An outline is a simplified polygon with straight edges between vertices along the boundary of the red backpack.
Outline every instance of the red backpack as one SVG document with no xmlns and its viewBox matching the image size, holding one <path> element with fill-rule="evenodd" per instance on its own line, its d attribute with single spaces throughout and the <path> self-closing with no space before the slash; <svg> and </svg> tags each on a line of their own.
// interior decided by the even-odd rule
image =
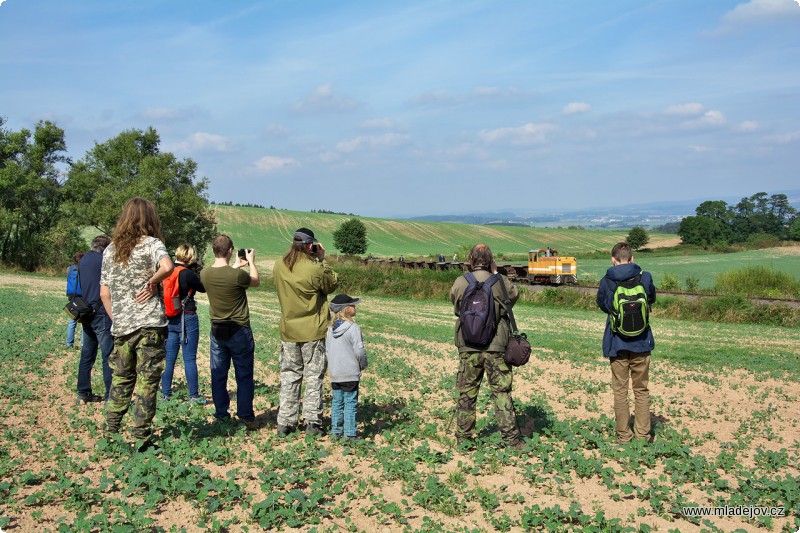
<svg viewBox="0 0 800 533">
<path fill-rule="evenodd" d="M 180 300 L 179 273 L 187 267 L 180 265 L 175 265 L 173 272 L 167 278 L 162 281 L 164 302 L 165 306 L 165 315 L 169 318 L 178 316 L 182 313 L 185 300 Z M 190 288 L 187 299 L 193 292 Z"/>
</svg>

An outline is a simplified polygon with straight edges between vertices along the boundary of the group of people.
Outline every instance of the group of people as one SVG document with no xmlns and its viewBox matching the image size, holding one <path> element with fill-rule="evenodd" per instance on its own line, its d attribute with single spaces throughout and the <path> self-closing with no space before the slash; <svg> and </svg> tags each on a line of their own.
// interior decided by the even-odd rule
<svg viewBox="0 0 800 533">
<path fill-rule="evenodd" d="M 234 244 L 228 235 L 217 235 L 212 244 L 214 263 L 196 274 L 194 251 L 188 244 L 178 247 L 174 264 L 162 242 L 159 218 L 151 201 L 134 197 L 123 208 L 112 238 L 98 236 L 77 263 L 76 274 L 83 297 L 97 309 L 92 319 L 84 321 L 77 391 L 79 403 L 106 401 L 106 434 L 119 433 L 125 412 L 133 405 L 133 430 L 140 452 L 154 445 L 151 428 L 160 384 L 162 400 L 171 398 L 173 373 L 178 351 L 183 353 L 190 402 L 205 403 L 199 392 L 196 361 L 200 327 L 193 295 L 205 291 L 209 300 L 211 390 L 215 419 L 231 419 L 228 374 L 232 363 L 237 387 L 236 416 L 249 430 L 259 427 L 253 407 L 255 346 L 246 291 L 261 284 L 253 249 L 240 249 L 233 265 Z M 359 380 L 368 363 L 361 330 L 354 320 L 360 299 L 342 293 L 328 300 L 340 281 L 327 262 L 325 249 L 309 228 L 298 228 L 286 253 L 274 266 L 273 276 L 280 307 L 280 403 L 277 418 L 277 433 L 284 437 L 298 430 L 302 413 L 306 434 L 324 436 L 322 386 L 326 372 L 330 374 L 332 392 L 331 438 L 357 439 Z M 459 355 L 457 382 L 456 437 L 460 446 L 473 446 L 477 396 L 485 373 L 494 399 L 497 422 L 506 446 L 519 449 L 525 446 L 515 415 L 512 397 L 513 370 L 503 357 L 510 334 L 509 311 L 519 297 L 519 289 L 503 275 L 490 288 L 498 324 L 489 344 L 477 346 L 466 343 L 461 332 L 461 304 L 469 283 L 463 275 L 456 280 L 449 294 L 456 315 L 455 342 Z M 648 378 L 650 355 L 655 343 L 649 326 L 636 338 L 623 337 L 610 326 L 615 285 L 638 275 L 651 303 L 656 300 L 652 277 L 635 265 L 629 245 L 620 242 L 612 249 L 612 265 L 599 285 L 597 305 L 609 315 L 603 342 L 603 354 L 610 359 L 617 439 L 621 442 L 650 438 Z M 484 244 L 476 244 L 469 253 L 468 263 L 475 280 L 481 284 L 498 272 L 491 250 Z M 177 269 L 180 313 L 167 318 L 158 285 Z M 100 348 L 106 395 L 94 395 L 89 376 Z M 635 403 L 633 431 L 628 403 L 628 386 L 632 381 Z M 135 389 L 138 401 L 130 403 Z"/>
</svg>

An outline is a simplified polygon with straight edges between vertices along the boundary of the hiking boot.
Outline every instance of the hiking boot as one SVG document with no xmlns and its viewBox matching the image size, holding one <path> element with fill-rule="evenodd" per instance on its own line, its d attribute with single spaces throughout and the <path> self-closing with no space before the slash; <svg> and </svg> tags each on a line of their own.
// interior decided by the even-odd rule
<svg viewBox="0 0 800 533">
<path fill-rule="evenodd" d="M 102 396 L 94 394 L 90 394 L 92 395 L 86 396 L 78 395 L 77 398 L 76 403 L 82 405 L 82 404 L 95 403 L 103 402 L 105 400 Z"/>
<path fill-rule="evenodd" d="M 253 431 L 258 430 L 259 426 L 258 422 L 254 419 L 255 420 L 250 420 L 240 419 L 240 422 L 245 426 L 248 431 Z"/>
<path fill-rule="evenodd" d="M 155 452 L 159 452 L 160 448 L 152 439 L 147 439 L 141 443 L 137 448 L 137 452 L 142 453 L 147 452 L 145 451 L 151 450 Z"/>
<path fill-rule="evenodd" d="M 321 437 L 326 435 L 326 433 L 322 426 L 318 424 L 309 423 L 306 427 L 306 435 L 319 436 Z"/>
<path fill-rule="evenodd" d="M 474 449 L 476 445 L 474 439 L 468 438 L 462 438 L 458 437 L 457 440 L 457 445 L 456 445 L 459 450 L 469 451 Z"/>
<path fill-rule="evenodd" d="M 285 437 L 289 435 L 295 431 L 295 428 L 291 426 L 286 426 L 278 425 L 277 428 L 277 434 L 280 436 Z"/>
</svg>

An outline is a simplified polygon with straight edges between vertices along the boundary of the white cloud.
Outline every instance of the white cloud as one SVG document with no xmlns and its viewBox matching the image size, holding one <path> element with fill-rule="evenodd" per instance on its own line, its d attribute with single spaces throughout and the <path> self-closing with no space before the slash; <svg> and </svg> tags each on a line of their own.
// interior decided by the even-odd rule
<svg viewBox="0 0 800 533">
<path fill-rule="evenodd" d="M 170 151 L 176 151 L 185 153 L 208 152 L 228 152 L 235 149 L 233 141 L 226 137 L 214 134 L 203 132 L 197 132 L 192 134 L 186 139 L 170 146 Z"/>
<path fill-rule="evenodd" d="M 682 116 L 697 115 L 701 114 L 704 110 L 704 105 L 697 103 L 687 103 L 685 104 L 679 104 L 670 106 L 664 109 L 664 113 L 668 115 L 677 115 Z"/>
<path fill-rule="evenodd" d="M 713 151 L 713 149 L 709 147 L 701 145 L 690 145 L 688 148 L 692 151 L 696 153 L 704 153 Z"/>
<path fill-rule="evenodd" d="M 249 170 L 249 173 L 262 174 L 267 174 L 286 168 L 300 166 L 298 162 L 294 159 L 275 156 L 264 156 L 253 163 Z"/>
<path fill-rule="evenodd" d="M 766 137 L 765 140 L 768 142 L 779 144 L 786 144 L 798 141 L 800 141 L 800 131 L 796 131 L 783 134 L 779 134 Z"/>
<path fill-rule="evenodd" d="M 432 91 L 415 96 L 409 101 L 412 105 L 429 106 L 441 106 L 457 104 L 474 103 L 484 104 L 488 102 L 498 102 L 518 100 L 531 96 L 531 93 L 512 87 L 505 88 L 494 86 L 477 86 L 470 91 L 465 93 L 454 93 L 444 90 Z"/>
<path fill-rule="evenodd" d="M 161 121 L 167 121 L 182 120 L 199 117 L 202 113 L 198 108 L 194 107 L 173 108 L 163 107 L 157 107 L 155 108 L 147 108 L 141 111 L 138 116 L 146 120 Z"/>
<path fill-rule="evenodd" d="M 747 23 L 756 20 L 778 20 L 787 17 L 793 17 L 800 16 L 800 4 L 795 0 L 750 0 L 749 2 L 738 4 L 735 8 L 724 15 L 722 20 L 724 24 L 734 24 Z"/>
<path fill-rule="evenodd" d="M 744 121 L 736 126 L 736 130 L 742 132 L 752 132 L 762 129 L 759 123 L 755 121 Z"/>
<path fill-rule="evenodd" d="M 458 100 L 456 96 L 449 92 L 444 90 L 440 90 L 436 91 L 432 91 L 415 96 L 410 101 L 411 104 L 418 105 L 439 105 L 452 103 Z"/>
<path fill-rule="evenodd" d="M 297 112 L 309 113 L 330 112 L 347 112 L 355 110 L 359 105 L 358 101 L 349 97 L 334 93 L 333 89 L 331 84 L 326 84 L 316 88 L 302 99 L 296 102 L 293 106 L 293 110 Z"/>
<path fill-rule="evenodd" d="M 284 138 L 289 136 L 291 132 L 288 128 L 281 124 L 277 123 L 273 123 L 267 125 L 264 130 L 265 134 L 270 137 L 277 138 Z"/>
<path fill-rule="evenodd" d="M 727 122 L 723 113 L 716 110 L 710 110 L 703 113 L 703 115 L 696 119 L 684 122 L 681 126 L 688 129 L 711 128 L 724 126 Z"/>
<path fill-rule="evenodd" d="M 383 130 L 393 129 L 397 127 L 397 123 L 394 119 L 388 118 L 375 118 L 362 121 L 359 125 L 362 129 L 367 129 L 376 130 L 385 129 Z"/>
<path fill-rule="evenodd" d="M 580 102 L 572 102 L 564 106 L 563 113 L 569 115 L 579 113 L 589 112 L 592 108 L 591 104 Z"/>
<path fill-rule="evenodd" d="M 352 152 L 364 148 L 382 148 L 398 146 L 407 144 L 413 139 L 409 134 L 388 133 L 380 135 L 372 136 L 360 136 L 355 138 L 342 141 L 336 145 L 336 149 L 341 152 Z"/>
<path fill-rule="evenodd" d="M 491 130 L 482 130 L 477 134 L 483 141 L 491 143 L 504 141 L 514 145 L 522 145 L 542 143 L 547 142 L 547 135 L 558 128 L 554 125 L 545 123 L 541 124 L 527 123 L 519 127 L 508 127 Z"/>
</svg>

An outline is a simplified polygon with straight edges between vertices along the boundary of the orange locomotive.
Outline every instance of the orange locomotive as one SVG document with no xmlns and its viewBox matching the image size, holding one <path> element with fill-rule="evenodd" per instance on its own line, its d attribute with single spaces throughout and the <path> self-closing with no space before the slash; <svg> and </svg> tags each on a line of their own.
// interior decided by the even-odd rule
<svg viewBox="0 0 800 533">
<path fill-rule="evenodd" d="M 542 283 L 558 285 L 565 283 L 577 283 L 577 274 L 576 261 L 574 257 L 560 257 L 556 249 L 546 248 L 547 249 L 530 250 L 528 259 L 527 278 L 533 283 Z"/>
</svg>

